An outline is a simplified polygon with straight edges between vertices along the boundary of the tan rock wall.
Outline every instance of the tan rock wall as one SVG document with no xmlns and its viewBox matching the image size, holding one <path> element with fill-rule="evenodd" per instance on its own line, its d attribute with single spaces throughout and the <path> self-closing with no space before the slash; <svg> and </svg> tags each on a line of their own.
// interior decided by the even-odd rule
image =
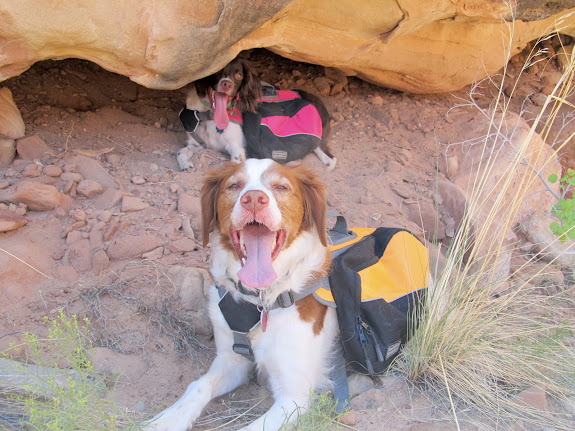
<svg viewBox="0 0 575 431">
<path fill-rule="evenodd" d="M 91 60 L 108 70 L 124 75 L 150 88 L 175 89 L 221 68 L 242 50 L 264 47 L 291 59 L 334 67 L 367 80 L 399 90 L 426 93 L 453 91 L 500 69 L 510 56 L 524 48 L 527 43 L 560 27 L 562 32 L 575 35 L 575 15 L 558 23 L 557 18 L 567 13 L 573 2 L 563 0 L 552 10 L 519 3 L 518 16 L 529 21 L 516 20 L 512 25 L 501 20 L 512 15 L 503 2 L 474 0 L 460 1 L 372 0 L 360 2 L 353 0 L 274 0 L 270 1 L 226 0 L 175 0 L 169 3 L 150 0 L 98 1 L 79 0 L 73 3 L 50 0 L 24 0 L 18 2 L 0 1 L 0 81 L 20 74 L 36 61 L 74 57 Z"/>
</svg>

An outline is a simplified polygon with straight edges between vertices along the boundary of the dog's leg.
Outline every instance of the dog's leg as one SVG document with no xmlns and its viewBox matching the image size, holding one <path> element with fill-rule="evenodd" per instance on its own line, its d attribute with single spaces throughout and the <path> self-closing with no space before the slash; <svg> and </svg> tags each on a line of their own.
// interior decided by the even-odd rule
<svg viewBox="0 0 575 431">
<path fill-rule="evenodd" d="M 177 402 L 167 409 L 155 416 L 143 430 L 149 431 L 184 431 L 189 430 L 204 408 L 212 399 L 229 392 L 247 382 L 249 370 L 253 367 L 251 361 L 231 351 L 232 353 L 218 354 L 208 372 L 198 380 L 190 384 L 183 395 Z"/>
<path fill-rule="evenodd" d="M 334 169 L 338 160 L 335 157 L 331 158 L 318 146 L 314 151 L 316 155 L 324 165 L 328 171 L 330 171 Z"/>
<path fill-rule="evenodd" d="M 220 296 L 213 287 L 210 291 L 210 316 L 213 324 L 217 353 L 216 357 L 209 370 L 204 376 L 189 385 L 184 394 L 177 402 L 153 418 L 143 430 L 148 431 L 185 431 L 189 429 L 205 407 L 212 399 L 229 392 L 248 381 L 249 372 L 253 366 L 253 362 L 243 356 L 233 352 L 233 333 L 229 328 L 217 304 Z"/>
<path fill-rule="evenodd" d="M 246 158 L 246 142 L 241 126 L 235 124 L 231 124 L 228 127 L 226 139 L 225 144 L 225 151 L 230 154 L 230 158 L 232 162 L 239 163 L 243 162 Z"/>
<path fill-rule="evenodd" d="M 197 151 L 191 147 L 186 147 L 181 149 L 177 153 L 177 160 L 181 170 L 184 171 L 193 168 L 193 164 L 191 160 L 192 155 Z"/>
</svg>

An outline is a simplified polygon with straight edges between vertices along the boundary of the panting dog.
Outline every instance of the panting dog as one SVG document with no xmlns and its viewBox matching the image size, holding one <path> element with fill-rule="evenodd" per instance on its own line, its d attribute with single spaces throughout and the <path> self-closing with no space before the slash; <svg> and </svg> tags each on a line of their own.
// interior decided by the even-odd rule
<svg viewBox="0 0 575 431">
<path fill-rule="evenodd" d="M 186 107 L 180 112 L 179 117 L 188 135 L 187 146 L 178 151 L 177 160 L 181 169 L 186 170 L 193 167 L 191 159 L 196 151 L 203 146 L 230 154 L 231 161 L 239 163 L 247 158 L 272 158 L 281 163 L 285 163 L 302 158 L 313 151 L 328 170 L 335 168 L 336 160 L 328 149 L 327 142 L 330 132 L 330 114 L 320 98 L 310 93 L 300 90 L 276 90 L 268 84 L 260 82 L 248 60 L 236 58 L 220 71 L 195 82 L 186 99 Z"/>
<path fill-rule="evenodd" d="M 311 391 L 329 387 L 329 374 L 339 329 L 335 309 L 319 303 L 309 291 L 309 285 L 327 274 L 330 264 L 326 233 L 326 203 L 324 186 L 311 171 L 301 165 L 294 168 L 285 166 L 268 159 L 250 159 L 240 164 L 231 163 L 207 175 L 201 193 L 204 245 L 211 239 L 212 249 L 211 271 L 215 284 L 209 295 L 209 311 L 214 330 L 217 354 L 208 372 L 190 385 L 179 400 L 150 421 L 147 430 L 183 431 L 190 429 L 210 400 L 229 392 L 247 382 L 254 364 L 260 376 L 265 377 L 275 402 L 266 413 L 243 429 L 253 431 L 276 431 L 285 423 L 295 420 L 308 406 Z"/>
</svg>

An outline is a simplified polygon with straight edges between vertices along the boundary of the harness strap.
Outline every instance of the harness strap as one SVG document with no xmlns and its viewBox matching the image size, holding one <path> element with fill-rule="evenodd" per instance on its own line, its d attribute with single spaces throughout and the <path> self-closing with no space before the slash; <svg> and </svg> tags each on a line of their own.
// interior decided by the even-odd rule
<svg viewBox="0 0 575 431">
<path fill-rule="evenodd" d="M 345 360 L 343 352 L 343 345 L 340 343 L 339 347 L 334 352 L 332 367 L 330 374 L 330 378 L 333 383 L 333 393 L 336 404 L 336 412 L 341 413 L 350 407 L 350 399 Z"/>
</svg>

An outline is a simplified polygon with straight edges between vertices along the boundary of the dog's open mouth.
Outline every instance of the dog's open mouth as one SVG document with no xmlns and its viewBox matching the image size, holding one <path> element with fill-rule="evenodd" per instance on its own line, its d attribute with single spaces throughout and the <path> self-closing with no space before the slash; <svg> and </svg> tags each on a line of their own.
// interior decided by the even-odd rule
<svg viewBox="0 0 575 431">
<path fill-rule="evenodd" d="M 211 107 L 214 113 L 214 120 L 218 129 L 221 130 L 225 130 L 229 123 L 229 117 L 227 112 L 228 98 L 229 98 L 228 94 L 222 92 L 210 91 L 210 97 Z"/>
<path fill-rule="evenodd" d="M 253 222 L 246 225 L 240 230 L 231 229 L 230 233 L 236 254 L 242 263 L 242 267 L 238 274 L 239 279 L 244 285 L 255 288 L 263 288 L 272 284 L 278 276 L 272 266 L 272 263 L 278 255 L 285 243 L 286 237 L 286 231 L 281 229 L 277 231 L 272 231 L 266 226 L 257 222 Z"/>
</svg>

